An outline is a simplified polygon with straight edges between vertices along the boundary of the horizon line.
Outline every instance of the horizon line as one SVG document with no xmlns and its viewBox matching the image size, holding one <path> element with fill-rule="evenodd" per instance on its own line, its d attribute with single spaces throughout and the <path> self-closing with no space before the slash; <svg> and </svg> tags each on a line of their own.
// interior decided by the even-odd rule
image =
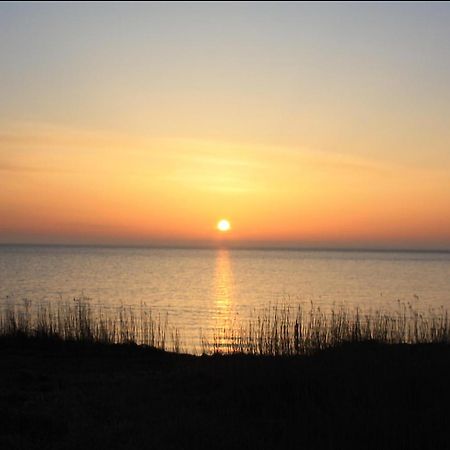
<svg viewBox="0 0 450 450">
<path fill-rule="evenodd" d="M 407 247 L 403 248 L 382 246 L 383 247 L 356 247 L 310 246 L 312 247 L 297 245 L 288 246 L 284 245 L 238 245 L 229 243 L 225 245 L 222 243 L 217 245 L 209 244 L 199 245 L 201 244 L 127 244 L 73 243 L 0 243 L 0 247 L 51 247 L 86 248 L 150 249 L 199 250 L 218 250 L 222 249 L 239 250 L 280 251 L 317 251 L 340 252 L 393 252 L 416 253 L 450 253 L 450 248 L 427 248 Z"/>
</svg>

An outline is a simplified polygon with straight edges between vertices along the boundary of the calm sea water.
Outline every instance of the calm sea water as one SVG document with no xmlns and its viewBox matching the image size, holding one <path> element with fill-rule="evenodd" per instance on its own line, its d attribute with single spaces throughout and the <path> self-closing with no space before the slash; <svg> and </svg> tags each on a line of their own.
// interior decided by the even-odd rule
<svg viewBox="0 0 450 450">
<path fill-rule="evenodd" d="M 236 319 L 244 319 L 259 309 L 271 304 L 293 304 L 313 302 L 324 309 L 342 305 L 367 309 L 386 309 L 395 308 L 399 300 L 423 309 L 444 307 L 450 309 L 450 253 L 395 252 L 264 250 L 111 248 L 72 247 L 0 246 L 0 301 L 19 302 L 26 298 L 35 302 L 69 300 L 82 294 L 91 298 L 94 305 L 111 306 L 144 304 L 169 316 L 169 322 L 179 328 L 184 341 L 189 345 L 198 342 L 200 334 Z"/>
</svg>

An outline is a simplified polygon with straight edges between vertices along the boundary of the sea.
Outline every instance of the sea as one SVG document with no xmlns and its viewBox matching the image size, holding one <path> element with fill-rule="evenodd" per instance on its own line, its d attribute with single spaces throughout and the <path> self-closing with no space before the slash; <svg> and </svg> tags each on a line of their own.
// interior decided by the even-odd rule
<svg viewBox="0 0 450 450">
<path fill-rule="evenodd" d="M 86 298 L 94 308 L 149 308 L 153 313 L 165 316 L 168 322 L 179 330 L 181 338 L 188 350 L 195 349 L 204 335 L 229 324 L 247 320 L 262 310 L 279 305 L 291 308 L 314 306 L 324 311 L 339 308 L 359 308 L 364 311 L 391 311 L 402 305 L 411 305 L 420 311 L 450 309 L 450 252 L 301 250 L 295 249 L 243 249 L 147 248 L 2 245 L 0 249 L 0 306 L 13 303 L 19 304 L 25 300 L 38 304 L 43 303 L 69 302 L 77 298 Z"/>
</svg>

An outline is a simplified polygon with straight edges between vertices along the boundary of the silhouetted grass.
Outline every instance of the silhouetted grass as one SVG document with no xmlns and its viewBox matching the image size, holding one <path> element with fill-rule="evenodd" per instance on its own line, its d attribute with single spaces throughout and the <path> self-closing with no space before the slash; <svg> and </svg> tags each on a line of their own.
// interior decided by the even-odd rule
<svg viewBox="0 0 450 450">
<path fill-rule="evenodd" d="M 284 306 L 267 308 L 246 323 L 217 331 L 211 344 L 204 340 L 204 352 L 216 354 L 199 357 L 158 350 L 154 348 L 179 350 L 179 332 L 167 325 L 167 316 L 154 316 L 147 308 L 96 308 L 82 298 L 69 303 L 32 305 L 28 302 L 3 308 L 0 314 L 0 448 L 23 450 L 85 450 L 103 448 L 122 450 L 140 448 L 165 449 L 294 449 L 329 450 L 356 449 L 415 450 L 447 448 L 450 437 L 448 422 L 450 355 L 448 318 L 445 310 L 431 311 L 423 315 L 402 304 L 396 313 L 367 313 L 343 308 L 325 313 L 317 307 L 293 309 Z"/>
<path fill-rule="evenodd" d="M 235 322 L 228 327 L 215 329 L 210 336 L 201 338 L 201 350 L 203 354 L 226 353 L 237 353 L 267 356 L 287 356 L 311 354 L 324 349 L 349 343 L 372 342 L 383 344 L 422 344 L 450 342 L 450 325 L 447 311 L 443 309 L 419 312 L 410 305 L 398 303 L 397 309 L 388 312 L 379 310 L 365 312 L 358 308 L 332 308 L 326 312 L 310 303 L 309 309 L 301 305 L 294 309 L 288 306 L 275 306 L 262 309 L 247 321 Z M 179 330 L 169 326 L 167 315 L 154 315 L 151 310 L 143 305 L 139 308 L 123 307 L 94 307 L 87 298 L 81 297 L 69 302 L 48 303 L 33 305 L 25 299 L 22 304 L 10 304 L 0 310 L 0 336 L 23 336 L 49 338 L 88 343 L 120 344 L 131 343 L 177 352 L 181 352 L 181 340 Z"/>
<path fill-rule="evenodd" d="M 151 309 L 143 307 L 137 309 L 122 307 L 111 308 L 93 307 L 87 297 L 76 298 L 71 302 L 45 303 L 34 305 L 28 300 L 24 300 L 22 304 L 9 304 L 0 311 L 0 336 L 7 337 L 32 337 L 91 343 L 114 344 L 137 344 L 180 353 L 181 347 L 180 338 L 178 330 L 169 326 L 167 316 L 153 315 Z"/>
<path fill-rule="evenodd" d="M 317 351 L 349 343 L 370 342 L 385 344 L 405 344 L 450 343 L 450 325 L 447 311 L 442 308 L 438 311 L 430 309 L 425 313 L 421 313 L 408 304 L 399 303 L 396 311 L 384 312 L 380 310 L 364 312 L 360 308 L 350 309 L 343 307 L 325 312 L 311 303 L 309 310 L 301 305 L 294 309 L 288 306 L 279 306 L 269 307 L 257 313 L 255 317 L 242 324 L 216 330 L 212 340 L 202 339 L 202 348 L 204 353 L 239 353 L 257 355 L 287 356 L 311 354 Z"/>
</svg>

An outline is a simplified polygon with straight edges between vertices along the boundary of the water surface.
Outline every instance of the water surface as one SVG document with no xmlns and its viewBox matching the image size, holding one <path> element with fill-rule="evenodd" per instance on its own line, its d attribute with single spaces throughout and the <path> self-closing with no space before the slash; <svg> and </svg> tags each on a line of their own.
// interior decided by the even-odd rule
<svg viewBox="0 0 450 450">
<path fill-rule="evenodd" d="M 198 345 L 200 333 L 207 334 L 209 330 L 227 325 L 237 319 L 243 319 L 269 304 L 296 304 L 313 302 L 325 310 L 341 305 L 366 309 L 388 309 L 397 307 L 398 301 L 412 304 L 420 309 L 450 307 L 450 253 L 396 252 L 267 250 L 115 248 L 36 246 L 0 246 L 0 297 L 1 301 L 20 302 L 24 297 L 35 302 L 69 300 L 82 294 L 91 298 L 92 303 L 104 307 L 127 305 L 138 307 L 143 304 L 163 313 L 168 313 L 170 323 L 179 327 L 183 340 L 189 346 Z"/>
</svg>

